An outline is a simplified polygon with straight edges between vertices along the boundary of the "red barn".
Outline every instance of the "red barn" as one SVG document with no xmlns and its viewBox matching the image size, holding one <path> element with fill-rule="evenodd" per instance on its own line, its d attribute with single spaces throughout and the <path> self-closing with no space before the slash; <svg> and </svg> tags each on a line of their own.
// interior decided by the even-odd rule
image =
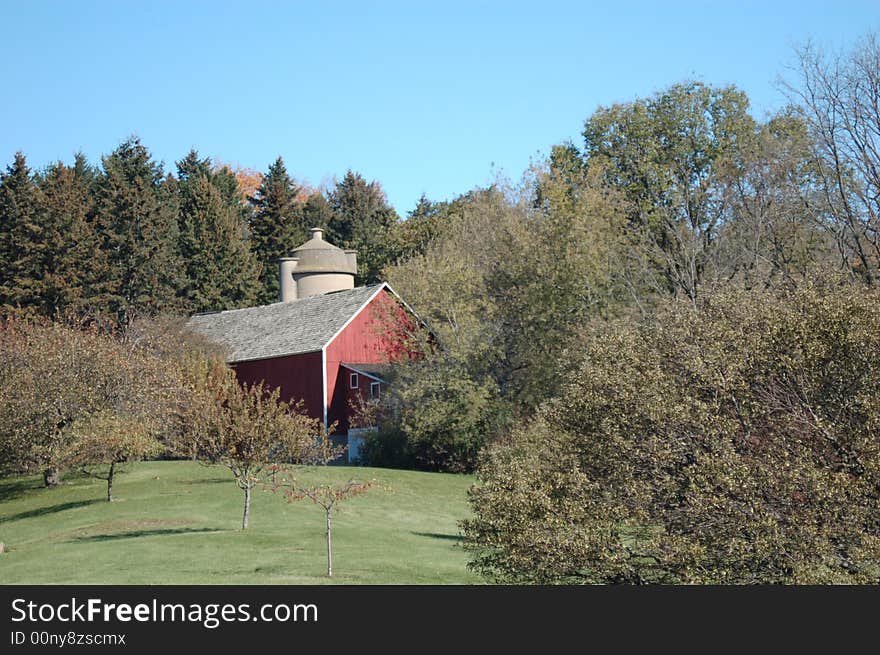
<svg viewBox="0 0 880 655">
<path fill-rule="evenodd" d="M 349 461 L 356 460 L 361 431 L 350 424 L 352 403 L 359 399 L 375 398 L 383 392 L 389 363 L 410 353 L 403 349 L 399 334 L 415 325 L 414 315 L 402 300 L 386 283 L 355 288 L 356 255 L 351 251 L 343 251 L 322 240 L 322 230 L 313 229 L 311 240 L 280 261 L 281 302 L 255 307 L 195 315 L 188 322 L 190 328 L 227 348 L 229 364 L 235 369 L 241 382 L 251 384 L 263 381 L 279 390 L 283 400 L 301 400 L 308 414 L 323 421 L 326 427 L 336 422 L 335 435 L 349 445 Z"/>
</svg>

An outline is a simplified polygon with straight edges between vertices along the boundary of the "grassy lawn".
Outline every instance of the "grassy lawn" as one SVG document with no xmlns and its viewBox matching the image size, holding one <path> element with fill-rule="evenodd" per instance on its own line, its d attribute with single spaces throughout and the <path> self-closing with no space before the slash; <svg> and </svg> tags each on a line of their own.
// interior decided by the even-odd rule
<svg viewBox="0 0 880 655">
<path fill-rule="evenodd" d="M 152 462 L 135 465 L 115 480 L 113 504 L 104 501 L 106 486 L 102 481 L 68 476 L 58 489 L 43 489 L 38 477 L 0 480 L 0 539 L 8 549 L 0 558 L 0 584 L 322 584 L 330 581 L 325 576 L 324 511 L 307 500 L 288 505 L 283 498 L 257 489 L 254 493 L 249 530 L 240 531 L 243 496 L 226 469 L 189 462 Z M 326 467 L 306 471 L 308 479 L 345 481 L 350 477 L 373 478 L 390 490 L 373 489 L 363 496 L 343 502 L 342 511 L 333 516 L 334 573 L 333 584 L 451 584 L 480 583 L 480 579 L 466 570 L 467 557 L 459 545 L 457 521 L 469 514 L 465 494 L 473 479 L 468 476 L 366 468 Z"/>
</svg>

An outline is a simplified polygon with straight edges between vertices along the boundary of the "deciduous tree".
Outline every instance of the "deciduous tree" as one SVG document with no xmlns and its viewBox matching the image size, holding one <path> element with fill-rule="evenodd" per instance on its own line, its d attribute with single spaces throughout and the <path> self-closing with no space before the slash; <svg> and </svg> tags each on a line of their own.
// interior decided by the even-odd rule
<svg viewBox="0 0 880 655">
<path fill-rule="evenodd" d="M 141 416 L 136 419 L 109 412 L 102 412 L 88 417 L 77 426 L 68 461 L 69 466 L 76 467 L 90 477 L 106 481 L 107 485 L 107 502 L 113 502 L 113 485 L 117 475 L 122 472 L 124 464 L 143 460 L 162 453 L 162 446 L 157 436 L 156 417 L 147 417 L 152 420 L 145 421 Z"/>
<path fill-rule="evenodd" d="M 221 361 L 214 359 L 196 360 L 191 370 L 187 401 L 178 414 L 178 430 L 170 445 L 177 453 L 195 458 L 208 464 L 217 464 L 226 467 L 243 493 L 242 530 L 247 529 L 250 515 L 251 492 L 256 485 L 269 479 L 279 464 L 294 462 L 310 462 L 333 458 L 339 454 L 332 446 L 321 421 L 307 416 L 297 404 L 279 401 L 279 389 L 270 390 L 262 385 L 240 386 L 234 372 Z"/>
<path fill-rule="evenodd" d="M 8 472 L 43 472 L 46 486 L 57 485 L 60 470 L 71 465 L 95 465 L 149 454 L 150 450 L 142 445 L 162 431 L 173 401 L 181 395 L 172 372 L 159 357 L 133 343 L 124 343 L 118 337 L 100 333 L 95 327 L 85 330 L 41 319 L 6 318 L 0 327 L 0 433 L 4 438 L 2 459 Z"/>
<path fill-rule="evenodd" d="M 674 85 L 650 98 L 599 109 L 586 122 L 584 132 L 586 161 L 600 166 L 608 184 L 622 192 L 628 201 L 631 271 L 638 274 L 632 282 L 633 289 L 646 288 L 652 293 L 682 295 L 695 303 L 702 285 L 711 272 L 719 231 L 730 216 L 729 196 L 726 192 L 732 162 L 743 147 L 755 136 L 756 124 L 748 113 L 748 97 L 735 87 L 715 88 L 696 82 Z"/>
<path fill-rule="evenodd" d="M 824 201 L 820 207 L 824 225 L 835 238 L 843 261 L 853 273 L 869 283 L 876 283 L 880 278 L 880 43 L 876 34 L 870 32 L 848 54 L 828 56 L 812 44 L 798 50 L 797 80 L 786 85 L 790 97 L 809 127 L 813 140 L 814 154 L 824 193 Z"/>
<path fill-rule="evenodd" d="M 408 215 L 406 220 L 398 222 L 392 230 L 392 235 L 395 263 L 400 263 L 425 252 L 433 240 L 439 236 L 446 225 L 449 211 L 449 203 L 440 202 L 436 203 L 431 201 L 423 193 L 416 206 Z"/>
<path fill-rule="evenodd" d="M 823 227 L 821 177 L 811 159 L 811 139 L 805 122 L 790 108 L 772 117 L 759 127 L 754 139 L 743 145 L 732 163 L 735 173 L 730 175 L 728 191 L 731 208 L 731 219 L 719 231 L 716 257 L 714 261 L 716 279 L 723 284 L 732 281 L 750 288 L 764 288 L 782 285 L 792 286 L 819 277 L 836 267 L 834 242 Z"/>
<path fill-rule="evenodd" d="M 548 583 L 877 583 L 880 560 L 880 508 L 875 500 L 880 477 L 880 393 L 880 366 L 874 354 L 880 347 L 880 313 L 877 295 L 862 288 L 806 285 L 792 292 L 731 291 L 708 294 L 697 308 L 681 301 L 661 311 L 654 321 L 611 323 L 584 339 L 579 366 L 557 400 L 487 453 L 470 499 L 476 516 L 463 523 L 475 569 L 497 580 Z"/>
<path fill-rule="evenodd" d="M 506 431 L 511 421 L 528 414 L 557 391 L 560 364 L 584 323 L 610 313 L 617 302 L 612 280 L 616 242 L 623 218 L 616 192 L 603 186 L 600 175 L 590 172 L 573 148 L 559 147 L 546 167 L 540 167 L 522 188 L 507 189 L 501 186 L 471 192 L 443 208 L 443 228 L 422 253 L 387 269 L 390 284 L 413 302 L 414 308 L 434 332 L 439 348 L 415 348 L 427 354 L 423 361 L 398 363 L 395 380 L 382 399 L 381 435 L 369 439 L 366 455 L 388 457 L 390 444 L 403 447 L 390 461 L 410 461 L 430 470 L 470 470 L 481 447 Z"/>
<path fill-rule="evenodd" d="M 325 515 L 325 537 L 327 560 L 327 576 L 332 578 L 332 515 L 334 511 L 339 511 L 341 503 L 346 500 L 365 494 L 372 487 L 376 485 L 376 480 L 361 481 L 349 480 L 345 483 L 332 483 L 308 485 L 294 479 L 284 482 L 280 482 L 273 486 L 273 490 L 282 490 L 288 502 L 308 499 L 323 510 Z"/>
</svg>

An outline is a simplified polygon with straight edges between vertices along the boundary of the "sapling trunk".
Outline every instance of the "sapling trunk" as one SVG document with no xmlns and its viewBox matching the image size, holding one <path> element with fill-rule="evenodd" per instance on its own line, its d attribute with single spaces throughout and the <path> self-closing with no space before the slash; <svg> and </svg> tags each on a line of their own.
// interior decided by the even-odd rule
<svg viewBox="0 0 880 655">
<path fill-rule="evenodd" d="M 112 503 L 113 499 L 112 493 L 113 489 L 113 480 L 114 474 L 115 462 L 111 462 L 107 478 L 107 501 Z"/>
<path fill-rule="evenodd" d="M 244 502 L 244 509 L 242 521 L 242 530 L 246 530 L 248 527 L 250 506 L 251 492 L 251 484 L 248 482 L 244 488 L 244 493 L 245 497 Z"/>
<path fill-rule="evenodd" d="M 332 551 L 331 528 L 331 510 L 327 509 L 326 512 L 326 531 L 327 553 L 327 573 L 328 577 L 332 577 Z"/>
<path fill-rule="evenodd" d="M 43 474 L 44 478 L 44 485 L 47 487 L 54 487 L 58 485 L 60 480 L 60 474 L 58 468 L 52 467 L 45 470 Z"/>
</svg>

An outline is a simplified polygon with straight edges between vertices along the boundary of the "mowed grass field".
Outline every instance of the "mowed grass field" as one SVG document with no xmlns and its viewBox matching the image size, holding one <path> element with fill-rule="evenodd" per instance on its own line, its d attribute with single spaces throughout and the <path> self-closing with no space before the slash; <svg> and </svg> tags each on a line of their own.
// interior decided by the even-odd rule
<svg viewBox="0 0 880 655">
<path fill-rule="evenodd" d="M 253 495 L 249 530 L 240 530 L 243 496 L 227 469 L 188 462 L 145 462 L 132 466 L 114 482 L 114 503 L 106 502 L 106 482 L 68 475 L 60 487 L 46 490 L 38 477 L 0 480 L 0 538 L 8 551 L 0 556 L 0 584 L 474 584 L 482 581 L 466 569 L 467 554 L 461 549 L 457 522 L 469 514 L 466 492 L 474 480 L 469 476 L 367 468 L 329 467 L 305 469 L 303 480 L 374 479 L 388 490 L 376 487 L 363 496 L 347 500 L 333 517 L 333 578 L 327 579 L 323 510 L 308 500 L 288 504 L 281 495 L 257 489 Z"/>
</svg>

